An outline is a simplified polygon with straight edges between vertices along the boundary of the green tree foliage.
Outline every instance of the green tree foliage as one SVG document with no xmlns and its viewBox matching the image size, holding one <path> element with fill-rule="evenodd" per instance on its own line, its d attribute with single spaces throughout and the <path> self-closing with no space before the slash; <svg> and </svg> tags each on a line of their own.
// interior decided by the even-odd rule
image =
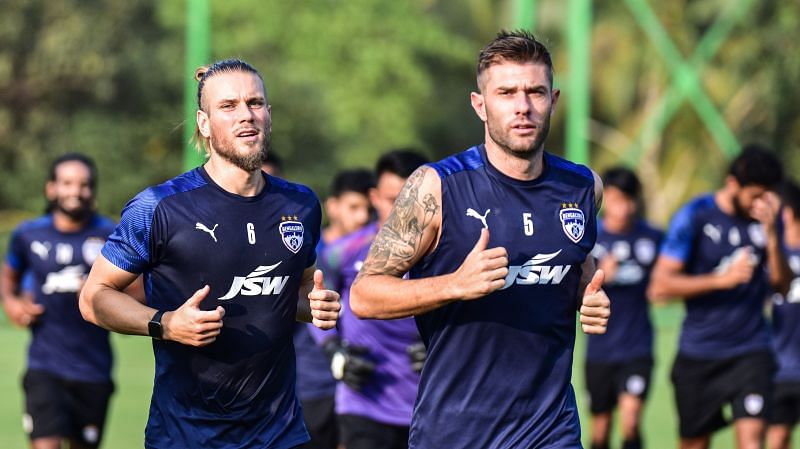
<svg viewBox="0 0 800 449">
<path fill-rule="evenodd" d="M 468 145 L 463 136 L 478 137 L 474 127 L 463 126 L 469 118 L 467 89 L 472 78 L 472 60 L 477 47 L 462 37 L 448 33 L 440 17 L 431 14 L 422 2 L 378 2 L 371 0 L 311 0 L 300 3 L 274 0 L 256 2 L 239 0 L 215 5 L 213 28 L 220 31 L 212 46 L 215 57 L 242 56 L 261 69 L 270 90 L 273 107 L 275 149 L 290 160 L 289 175 L 323 189 L 332 175 L 331 167 L 372 165 L 380 153 L 392 147 L 411 146 L 439 156 Z"/>
<path fill-rule="evenodd" d="M 238 56 L 254 64 L 264 75 L 273 108 L 274 149 L 286 159 L 288 177 L 308 184 L 323 194 L 334 171 L 344 166 L 371 166 L 382 151 L 397 146 L 414 146 L 438 158 L 480 141 L 484 130 L 469 106 L 469 92 L 475 89 L 474 70 L 478 50 L 498 29 L 512 25 L 513 0 L 422 0 L 400 1 L 376 0 L 229 0 L 212 2 L 212 59 Z M 68 150 L 81 150 L 97 158 L 101 172 L 100 206 L 103 212 L 115 213 L 140 189 L 181 172 L 183 50 L 186 1 L 118 0 L 5 0 L 0 21 L 0 209 L 41 210 L 45 167 L 56 155 Z M 740 142 L 758 140 L 776 147 L 789 168 L 800 166 L 798 90 L 800 59 L 791 57 L 798 52 L 800 12 L 792 1 L 755 2 L 699 75 L 704 90 Z M 592 59 L 584 67 L 568 68 L 563 32 L 570 24 L 569 1 L 538 0 L 536 32 L 553 50 L 556 80 L 562 87 L 571 70 L 591 70 L 592 104 L 591 138 L 593 166 L 599 170 L 618 162 L 673 81 L 669 67 L 623 1 L 593 1 Z M 717 187 L 727 162 L 692 106 L 685 101 L 661 134 L 646 140 L 635 168 L 645 180 L 649 204 L 659 204 L 652 217 L 662 223 L 686 196 Z M 668 2 L 646 1 L 686 59 L 720 13 L 738 0 L 679 0 Z M 547 149 L 563 154 L 565 91 L 554 121 Z"/>
<path fill-rule="evenodd" d="M 94 157 L 100 168 L 100 209 L 117 213 L 133 192 L 148 183 L 156 182 L 175 172 L 179 162 L 179 134 L 174 130 L 180 123 L 180 91 L 174 88 L 178 76 L 171 63 L 181 51 L 180 47 L 169 43 L 175 39 L 155 21 L 155 5 L 152 1 L 74 0 L 51 2 L 40 0 L 9 0 L 4 2 L 0 23 L 0 162 L 3 180 L 0 190 L 0 208 L 40 210 L 45 206 L 42 191 L 48 165 L 58 155 L 67 151 L 82 151 Z"/>
</svg>

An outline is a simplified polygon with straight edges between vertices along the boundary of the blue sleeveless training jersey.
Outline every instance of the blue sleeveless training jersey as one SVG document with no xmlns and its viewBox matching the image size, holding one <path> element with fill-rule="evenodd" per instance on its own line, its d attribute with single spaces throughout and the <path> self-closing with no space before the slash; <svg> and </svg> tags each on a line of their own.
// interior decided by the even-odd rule
<svg viewBox="0 0 800 449">
<path fill-rule="evenodd" d="M 679 210 L 672 219 L 661 249 L 661 255 L 683 262 L 685 272 L 690 275 L 707 274 L 726 269 L 736 255 L 746 247 L 751 247 L 756 267 L 751 281 L 728 290 L 716 291 L 685 300 L 686 314 L 680 335 L 679 354 L 698 359 L 723 359 L 751 352 L 770 350 L 769 333 L 763 313 L 763 307 L 770 291 L 766 271 L 766 237 L 761 223 L 724 213 L 715 203 L 713 194 L 706 194 L 693 199 Z"/>
<path fill-rule="evenodd" d="M 611 233 L 600 224 L 596 245 L 592 253 L 597 260 L 610 256 L 615 258 L 618 264 L 615 276 L 603 286 L 604 290 L 613 303 L 613 310 L 605 335 L 588 335 L 586 357 L 588 361 L 603 363 L 618 363 L 640 358 L 652 358 L 653 330 L 649 314 L 649 306 L 646 291 L 663 233 L 642 220 L 638 220 L 629 231 L 622 233 Z"/>
<path fill-rule="evenodd" d="M 773 333 L 773 346 L 778 367 L 775 377 L 775 382 L 800 382 L 800 248 L 785 248 L 787 258 L 794 277 L 789 291 L 786 296 L 778 294 L 773 295 L 772 329 Z"/>
<path fill-rule="evenodd" d="M 52 215 L 48 214 L 20 225 L 12 235 L 6 261 L 16 271 L 30 276 L 35 302 L 44 306 L 45 311 L 31 328 L 32 337 L 28 352 L 28 370 L 45 371 L 64 379 L 88 382 L 107 382 L 111 380 L 112 354 L 107 331 L 83 319 L 78 308 L 78 295 L 84 280 L 106 239 L 116 226 L 110 219 L 95 214 L 84 229 L 76 232 L 61 232 L 54 228 Z"/>
<path fill-rule="evenodd" d="M 292 340 L 301 273 L 315 262 L 315 247 L 319 238 L 321 212 L 317 197 L 305 187 L 264 174 L 267 186 L 255 197 L 243 197 L 228 192 L 215 184 L 201 166 L 158 186 L 146 189 L 127 204 L 119 226 L 103 249 L 103 255 L 116 266 L 131 273 L 144 273 L 148 305 L 161 310 L 176 310 L 198 289 L 209 284 L 211 292 L 201 305 L 203 310 L 225 307 L 222 332 L 215 342 L 200 349 L 168 341 L 153 341 L 156 369 L 145 443 L 146 448 L 290 448 L 308 440 L 295 390 L 295 357 Z"/>
<path fill-rule="evenodd" d="M 596 240 L 594 181 L 590 170 L 545 152 L 543 173 L 534 181 L 521 181 L 505 176 L 488 163 L 483 144 L 430 165 L 439 173 L 442 185 L 442 237 L 433 253 L 423 258 L 410 272 L 413 279 L 453 273 L 473 248 L 484 225 L 490 230 L 489 247 L 506 247 L 509 257 L 509 271 L 504 288 L 476 301 L 458 301 L 416 317 L 417 324 L 428 351 L 412 421 L 409 447 L 418 449 L 457 448 L 503 449 L 522 448 L 581 447 L 578 411 L 570 382 L 581 269 Z"/>
</svg>

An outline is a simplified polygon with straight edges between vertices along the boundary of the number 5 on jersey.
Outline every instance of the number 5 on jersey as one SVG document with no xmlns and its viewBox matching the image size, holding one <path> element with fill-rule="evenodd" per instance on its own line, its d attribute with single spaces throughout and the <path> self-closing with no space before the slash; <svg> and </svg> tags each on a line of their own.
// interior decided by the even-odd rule
<svg viewBox="0 0 800 449">
<path fill-rule="evenodd" d="M 522 215 L 524 232 L 526 236 L 532 236 L 534 231 L 534 228 L 532 220 L 532 214 L 530 213 L 523 213 Z"/>
</svg>

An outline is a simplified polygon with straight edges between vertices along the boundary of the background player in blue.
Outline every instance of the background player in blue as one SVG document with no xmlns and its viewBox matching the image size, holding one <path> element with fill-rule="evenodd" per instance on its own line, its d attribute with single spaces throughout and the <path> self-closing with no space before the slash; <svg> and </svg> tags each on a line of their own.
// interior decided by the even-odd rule
<svg viewBox="0 0 800 449">
<path fill-rule="evenodd" d="M 1 270 L 3 306 L 10 320 L 19 326 L 30 327 L 32 334 L 23 384 L 25 392 L 25 416 L 23 423 L 34 449 L 60 449 L 63 440 L 68 440 L 71 449 L 97 447 L 101 439 L 109 400 L 114 388 L 111 378 L 112 355 L 107 331 L 83 320 L 78 309 L 78 293 L 83 285 L 84 279 L 107 237 L 115 229 L 112 221 L 95 213 L 94 197 L 97 179 L 95 166 L 92 160 L 82 154 L 68 153 L 53 161 L 46 187 L 46 195 L 49 203 L 47 215 L 21 224 L 12 234 L 7 258 Z M 21 293 L 22 274 L 31 275 L 33 298 Z"/>
<path fill-rule="evenodd" d="M 774 363 L 770 348 L 769 334 L 763 313 L 771 284 L 778 292 L 786 293 L 791 276 L 781 245 L 781 238 L 777 229 L 779 199 L 772 190 L 781 182 L 782 172 L 780 162 L 766 149 L 750 144 L 732 161 L 723 186 L 716 192 L 699 196 L 681 208 L 672 219 L 653 272 L 648 297 L 657 301 L 675 298 L 685 300 L 686 313 L 681 332 L 677 357 L 673 366 L 672 375 L 680 425 L 681 448 L 707 448 L 713 432 L 727 424 L 722 414 L 724 404 L 732 404 L 737 444 L 742 448 L 761 447 L 768 410 Z"/>
<path fill-rule="evenodd" d="M 778 368 L 774 378 L 772 410 L 768 418 L 767 442 L 770 449 L 786 449 L 790 447 L 792 429 L 800 419 L 800 187 L 794 182 L 786 181 L 780 190 L 783 204 L 782 215 L 784 247 L 793 276 L 789 291 L 787 295 L 774 294 L 773 299 L 772 318 L 773 344 Z"/>
<path fill-rule="evenodd" d="M 322 288 L 322 273 L 315 270 L 315 247 L 319 237 L 320 207 L 316 196 L 307 188 L 268 175 L 260 169 L 271 131 L 271 117 L 264 84 L 256 69 L 239 60 L 225 60 L 199 70 L 197 128 L 209 156 L 206 164 L 137 195 L 124 209 L 121 223 L 110 237 L 89 276 L 80 298 L 83 317 L 116 332 L 152 336 L 156 368 L 152 398 L 145 438 L 146 448 L 291 448 L 308 441 L 295 391 L 295 356 L 291 337 L 296 315 L 323 328 L 333 328 L 339 311 L 338 294 Z M 143 272 L 147 296 L 145 305 L 119 291 Z"/>
<path fill-rule="evenodd" d="M 301 447 L 305 449 L 336 449 L 339 440 L 334 407 L 336 381 L 330 372 L 328 358 L 322 349 L 316 344 L 309 330 L 310 324 L 302 322 L 296 322 L 294 327 L 293 340 L 296 356 L 296 385 L 297 395 L 303 408 L 304 422 L 311 440 Z M 268 174 L 277 177 L 283 177 L 282 161 L 271 148 L 262 161 L 262 170 Z M 316 249 L 318 254 L 322 244 L 322 238 Z"/>
<path fill-rule="evenodd" d="M 395 150 L 382 155 L 377 162 L 375 172 L 378 186 L 370 192 L 371 203 L 378 213 L 378 221 L 329 245 L 320 255 L 320 267 L 326 272 L 329 285 L 335 290 L 342 291 L 342 312 L 337 329 L 337 336 L 327 332 L 320 337 L 332 358 L 332 367 L 341 381 L 337 387 L 336 406 L 342 442 L 347 449 L 407 449 L 409 427 L 420 376 L 414 368 L 416 360 L 411 355 L 418 356 L 420 337 L 413 319 L 409 318 L 387 321 L 361 320 L 354 316 L 348 305 L 349 289 L 367 255 L 370 245 L 379 229 L 388 219 L 394 202 L 402 188 L 406 178 L 428 160 L 418 153 L 407 150 Z"/>
<path fill-rule="evenodd" d="M 648 309 L 648 301 L 645 292 L 663 233 L 655 229 L 642 219 L 641 202 L 641 184 L 634 171 L 616 166 L 603 173 L 604 199 L 603 215 L 599 227 L 596 245 L 592 253 L 605 275 L 604 287 L 607 294 L 614 302 L 614 313 L 609 320 L 607 334 L 588 336 L 585 369 L 585 380 L 590 397 L 592 449 L 608 448 L 613 411 L 618 403 L 624 449 L 637 449 L 643 446 L 639 430 L 644 400 L 649 387 L 653 362 L 652 354 L 653 332 Z"/>
<path fill-rule="evenodd" d="M 414 315 L 427 352 L 408 442 L 411 448 L 508 448 L 581 447 L 577 407 L 570 381 L 577 309 L 585 331 L 604 333 L 611 303 L 602 291 L 603 273 L 595 270 L 591 253 L 596 237 L 595 215 L 602 196 L 602 183 L 592 171 L 543 151 L 559 91 L 552 89 L 552 64 L 548 50 L 528 32 L 502 32 L 480 52 L 478 68 L 478 93 L 471 93 L 472 108 L 484 123 L 485 143 L 418 170 L 410 177 L 396 201 L 391 216 L 379 232 L 351 292 L 350 304 L 356 316 L 389 319 Z M 411 279 L 402 279 L 409 270 Z"/>
</svg>

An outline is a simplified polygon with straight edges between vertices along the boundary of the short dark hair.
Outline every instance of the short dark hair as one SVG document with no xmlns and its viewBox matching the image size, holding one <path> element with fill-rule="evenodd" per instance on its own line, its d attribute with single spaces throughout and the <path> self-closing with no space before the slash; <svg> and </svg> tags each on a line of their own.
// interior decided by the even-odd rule
<svg viewBox="0 0 800 449">
<path fill-rule="evenodd" d="M 88 156 L 81 153 L 73 152 L 68 152 L 58 157 L 51 163 L 48 180 L 52 182 L 56 181 L 58 165 L 59 166 L 64 163 L 71 162 L 79 162 L 86 166 L 89 171 L 89 186 L 94 192 L 97 182 L 97 169 L 93 160 Z"/>
<path fill-rule="evenodd" d="M 731 163 L 729 169 L 729 175 L 733 176 L 740 186 L 758 185 L 771 189 L 778 187 L 783 178 L 783 172 L 780 161 L 777 158 L 767 147 L 759 144 L 748 144 L 743 147 L 741 152 Z"/>
<path fill-rule="evenodd" d="M 493 65 L 506 61 L 511 61 L 521 63 L 531 62 L 545 64 L 548 69 L 548 77 L 552 86 L 553 78 L 553 68 L 551 55 L 545 45 L 536 39 L 531 32 L 524 30 L 515 30 L 511 31 L 501 30 L 494 39 L 481 50 L 478 60 L 477 71 L 478 86 L 480 89 L 480 78 L 483 72 Z"/>
<path fill-rule="evenodd" d="M 376 178 L 380 178 L 381 175 L 388 172 L 396 175 L 404 179 L 408 178 L 417 168 L 429 162 L 427 158 L 418 152 L 412 149 L 411 148 L 393 150 L 383 154 L 376 163 L 375 172 Z"/>
<path fill-rule="evenodd" d="M 198 83 L 197 94 L 197 106 L 199 110 L 205 111 L 203 104 L 203 92 L 206 81 L 211 78 L 219 74 L 238 72 L 251 73 L 257 76 L 261 81 L 266 94 L 266 87 L 260 73 L 251 65 L 239 59 L 225 59 L 197 68 L 195 72 L 195 79 Z M 200 132 L 199 128 L 195 124 L 195 131 L 192 139 L 198 151 L 202 148 L 207 152 L 209 151 L 207 139 L 204 138 Z"/>
<path fill-rule="evenodd" d="M 800 219 L 800 186 L 793 181 L 787 179 L 781 184 L 780 193 L 781 199 L 785 207 L 787 207 L 792 211 L 792 215 L 797 219 Z"/>
<path fill-rule="evenodd" d="M 375 180 L 373 174 L 370 170 L 363 168 L 351 169 L 343 170 L 337 173 L 332 182 L 330 195 L 334 197 L 338 197 L 347 192 L 354 192 L 368 196 L 370 189 L 375 187 Z"/>
<path fill-rule="evenodd" d="M 610 168 L 603 173 L 602 178 L 604 187 L 614 187 L 621 191 L 627 196 L 633 199 L 637 200 L 640 198 L 642 190 L 642 186 L 640 181 L 635 172 L 628 168 L 619 166 Z"/>
</svg>

